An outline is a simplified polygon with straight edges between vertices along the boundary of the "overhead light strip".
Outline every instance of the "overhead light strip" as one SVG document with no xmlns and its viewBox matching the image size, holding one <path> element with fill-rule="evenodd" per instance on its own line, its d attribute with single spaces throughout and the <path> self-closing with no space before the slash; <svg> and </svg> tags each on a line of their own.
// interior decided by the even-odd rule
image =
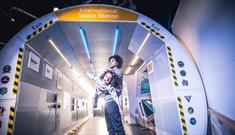
<svg viewBox="0 0 235 135">
<path fill-rule="evenodd" d="M 139 58 L 139 56 L 138 56 L 141 51 L 146 44 L 147 40 L 150 38 L 151 34 L 152 33 L 148 33 L 141 45 L 137 52 L 135 56 L 131 62 L 131 63 L 126 72 L 127 75 L 130 71 L 132 66 L 134 66 L 137 61 Z"/>
<path fill-rule="evenodd" d="M 131 66 L 133 66 L 137 61 L 139 57 L 138 56 L 141 51 L 146 44 L 147 41 L 151 35 L 151 33 L 148 33 L 141 45 L 136 54 L 134 58 L 131 63 Z"/>
<path fill-rule="evenodd" d="M 144 66 L 146 62 L 145 62 L 137 69 L 136 73 Z"/>
<path fill-rule="evenodd" d="M 130 72 L 131 68 L 130 65 L 125 73 L 126 75 Z"/>
<path fill-rule="evenodd" d="M 145 45 L 145 44 L 149 38 L 151 34 L 152 33 L 148 33 L 146 37 L 140 47 L 136 54 L 137 55 L 139 55 L 140 52 Z"/>
<path fill-rule="evenodd" d="M 74 73 L 78 75 L 78 80 L 81 87 L 88 92 L 91 90 L 92 90 L 92 86 L 86 81 L 80 78 L 82 77 L 80 76 L 78 71 L 71 65 L 62 53 L 51 39 L 49 39 L 50 44 L 53 46 L 53 47 L 59 54 L 69 66 L 72 70 Z M 88 89 L 90 90 L 87 90 Z"/>
<path fill-rule="evenodd" d="M 133 66 L 134 66 L 134 65 L 137 61 L 139 58 L 139 57 L 135 55 L 135 56 L 130 65 Z"/>
<path fill-rule="evenodd" d="M 50 43 L 53 47 L 59 54 L 69 66 L 70 67 L 72 68 L 72 66 L 62 53 L 57 47 L 54 42 L 50 39 L 49 40 Z"/>
<path fill-rule="evenodd" d="M 118 40 L 119 30 L 120 29 L 116 28 L 115 31 L 114 44 L 112 54 L 113 56 L 116 52 L 117 44 Z"/>
<path fill-rule="evenodd" d="M 85 31 L 81 26 L 80 28 L 80 32 L 82 36 L 82 38 L 85 48 L 87 56 L 89 60 L 90 62 L 91 60 L 91 58 L 89 50 L 88 44 L 87 40 L 88 41 L 86 36 Z"/>
<path fill-rule="evenodd" d="M 95 74 L 95 70 L 93 65 L 91 61 L 91 57 L 89 49 L 88 41 L 85 31 L 81 26 L 80 28 L 80 32 L 82 36 L 82 38 L 85 48 L 87 56 L 89 60 L 89 64 L 90 63 L 93 74 L 94 76 Z"/>
</svg>

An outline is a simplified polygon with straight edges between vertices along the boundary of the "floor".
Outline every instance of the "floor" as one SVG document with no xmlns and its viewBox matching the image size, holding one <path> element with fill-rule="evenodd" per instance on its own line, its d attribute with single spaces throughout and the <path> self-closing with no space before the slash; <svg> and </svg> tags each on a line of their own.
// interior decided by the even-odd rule
<svg viewBox="0 0 235 135">
<path fill-rule="evenodd" d="M 104 117 L 100 117 L 101 116 L 97 117 L 93 117 L 86 122 L 81 128 L 78 132 L 77 135 L 108 135 L 107 128 L 106 130 L 106 125 Z M 155 133 L 145 128 L 138 126 L 134 125 L 130 125 L 126 123 L 124 123 L 124 127 L 125 129 L 126 135 L 155 135 Z"/>
</svg>

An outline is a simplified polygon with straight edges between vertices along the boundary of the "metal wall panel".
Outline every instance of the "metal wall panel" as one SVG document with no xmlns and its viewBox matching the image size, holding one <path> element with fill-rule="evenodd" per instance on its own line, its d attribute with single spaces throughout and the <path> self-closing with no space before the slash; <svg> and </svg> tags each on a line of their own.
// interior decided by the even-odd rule
<svg viewBox="0 0 235 135">
<path fill-rule="evenodd" d="M 21 80 L 37 86 L 43 88 L 51 90 L 57 90 L 56 87 L 56 77 L 54 72 L 53 74 L 53 80 L 51 80 L 45 77 L 45 69 L 46 64 L 48 64 L 43 58 L 34 51 L 27 46 L 26 45 L 24 61 L 22 69 L 22 75 Z M 36 72 L 28 68 L 29 55 L 30 51 L 37 55 L 39 58 L 40 56 L 40 63 L 39 72 Z M 53 67 L 52 65 L 49 66 Z"/>
<path fill-rule="evenodd" d="M 87 108 L 80 109 L 73 111 L 67 108 L 66 109 L 62 108 L 54 108 L 53 96 L 58 95 L 60 99 L 59 103 L 62 107 L 64 99 L 64 91 L 68 92 L 71 96 L 71 98 L 75 98 L 79 99 L 79 94 L 84 93 L 79 86 L 73 87 L 73 82 L 66 76 L 62 72 L 55 68 L 53 72 L 53 81 L 45 77 L 45 65 L 49 63 L 38 54 L 31 49 L 30 47 L 26 46 L 26 48 L 24 60 L 24 64 L 22 70 L 22 75 L 19 95 L 17 100 L 17 104 L 16 119 L 14 134 L 19 135 L 25 134 L 36 135 L 62 134 L 67 130 L 76 124 L 80 120 L 88 115 Z M 29 53 L 30 51 L 35 53 L 40 59 L 40 63 L 39 72 L 36 72 L 27 67 L 28 65 Z M 56 87 L 57 79 L 57 75 L 59 71 L 62 76 L 62 89 L 57 89 Z M 80 99 L 85 97 L 80 96 Z M 52 67 L 54 65 L 49 65 Z M 47 98 L 50 97 L 50 100 Z"/>
</svg>

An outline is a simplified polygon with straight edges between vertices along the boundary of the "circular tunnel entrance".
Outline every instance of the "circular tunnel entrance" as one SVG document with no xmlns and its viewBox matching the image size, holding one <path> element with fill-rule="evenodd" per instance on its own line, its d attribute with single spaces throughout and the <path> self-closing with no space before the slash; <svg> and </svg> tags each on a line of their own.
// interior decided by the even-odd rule
<svg viewBox="0 0 235 135">
<path fill-rule="evenodd" d="M 5 113 L 3 117 L 1 134 L 19 134 L 25 132 L 22 129 L 28 128 L 24 123 L 23 119 L 29 118 L 28 124 L 32 119 L 36 123 L 30 125 L 32 134 L 38 131 L 36 122 L 45 123 L 42 108 L 32 108 L 31 104 L 55 107 L 53 119 L 54 123 L 59 123 L 64 126 L 53 125 L 55 127 L 48 127 L 58 129 L 68 127 L 67 121 L 63 115 L 69 113 L 72 117 L 72 121 L 88 115 L 90 94 L 93 90 L 94 84 L 89 78 L 89 73 L 94 75 L 108 68 L 106 63 L 109 56 L 115 54 L 121 55 L 125 61 L 123 72 L 126 76 L 124 77 L 127 86 L 127 90 L 124 101 L 127 102 L 128 117 L 129 121 L 134 121 L 153 130 L 158 134 L 205 134 L 207 126 L 207 109 L 206 100 L 202 83 L 197 69 L 192 59 L 187 51 L 173 35 L 160 25 L 151 19 L 143 15 L 130 10 L 118 7 L 103 5 L 85 5 L 67 8 L 48 14 L 36 20 L 27 26 L 11 39 L 2 50 L 0 60 L 0 69 L 6 69 L 6 66 L 11 67 L 11 72 L 1 72 L 0 76 L 2 80 L 1 95 L 1 106 L 5 108 Z M 51 133 L 50 129 L 41 131 L 44 133 Z M 27 117 L 26 113 L 39 111 L 41 113 L 31 113 Z M 75 115 L 74 110 L 78 111 L 80 115 Z M 136 83 L 131 82 L 136 79 Z M 52 110 L 47 108 L 48 112 Z"/>
</svg>

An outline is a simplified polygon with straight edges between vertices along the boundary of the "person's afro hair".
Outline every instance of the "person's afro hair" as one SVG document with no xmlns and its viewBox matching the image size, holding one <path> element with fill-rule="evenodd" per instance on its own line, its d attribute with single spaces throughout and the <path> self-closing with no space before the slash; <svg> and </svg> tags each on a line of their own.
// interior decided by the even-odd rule
<svg viewBox="0 0 235 135">
<path fill-rule="evenodd" d="M 112 55 L 114 56 L 110 56 L 108 60 L 109 62 L 113 57 L 117 62 L 118 63 L 117 68 L 120 69 L 123 65 L 123 58 L 121 56 L 117 55 Z"/>
</svg>

